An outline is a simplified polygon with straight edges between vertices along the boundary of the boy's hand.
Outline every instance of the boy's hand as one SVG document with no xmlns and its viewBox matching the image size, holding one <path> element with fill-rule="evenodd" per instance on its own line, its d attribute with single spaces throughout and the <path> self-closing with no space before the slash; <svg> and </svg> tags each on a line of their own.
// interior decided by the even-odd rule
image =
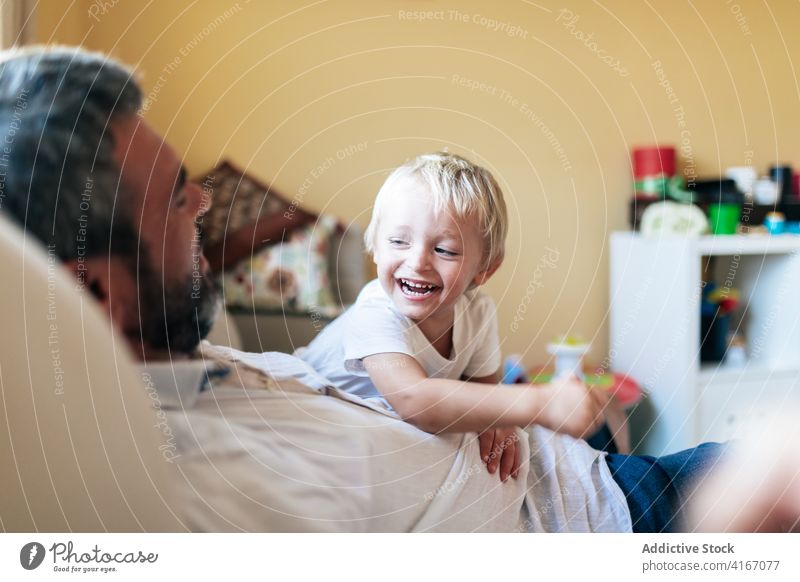
<svg viewBox="0 0 800 582">
<path fill-rule="evenodd" d="M 518 453 L 516 444 L 518 439 L 515 429 L 491 429 L 479 435 L 479 444 L 481 459 L 486 463 L 489 473 L 494 474 L 499 467 L 501 481 L 505 482 L 510 475 L 517 479 L 519 464 Z"/>
<path fill-rule="evenodd" d="M 603 414 L 610 398 L 606 390 L 598 388 L 590 388 L 573 376 L 565 379 L 556 379 L 546 386 L 537 387 L 532 389 L 538 390 L 541 398 L 538 415 L 535 422 L 557 432 L 565 433 L 578 438 L 582 438 L 593 435 L 602 425 L 604 421 Z"/>
</svg>

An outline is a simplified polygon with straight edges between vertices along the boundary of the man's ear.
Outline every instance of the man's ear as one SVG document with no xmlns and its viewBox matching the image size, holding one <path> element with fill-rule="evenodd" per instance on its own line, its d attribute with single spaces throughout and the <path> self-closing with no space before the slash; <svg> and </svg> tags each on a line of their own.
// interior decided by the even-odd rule
<svg viewBox="0 0 800 582">
<path fill-rule="evenodd" d="M 483 284 L 490 279 L 493 275 L 499 268 L 502 264 L 503 260 L 502 256 L 496 258 L 490 263 L 486 269 L 477 273 L 472 282 L 475 286 L 479 286 Z"/>
</svg>

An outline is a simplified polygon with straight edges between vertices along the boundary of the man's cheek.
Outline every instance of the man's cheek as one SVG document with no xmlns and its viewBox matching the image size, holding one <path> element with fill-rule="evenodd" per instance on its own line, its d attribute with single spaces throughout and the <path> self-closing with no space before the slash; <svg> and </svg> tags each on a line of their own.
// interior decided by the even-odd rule
<svg viewBox="0 0 800 582">
<path fill-rule="evenodd" d="M 170 234 L 171 230 L 174 230 L 175 226 L 166 216 L 154 209 L 148 209 L 146 206 L 142 218 L 140 234 L 142 239 L 148 244 L 154 254 L 160 255 L 162 247 L 169 244 Z"/>
</svg>

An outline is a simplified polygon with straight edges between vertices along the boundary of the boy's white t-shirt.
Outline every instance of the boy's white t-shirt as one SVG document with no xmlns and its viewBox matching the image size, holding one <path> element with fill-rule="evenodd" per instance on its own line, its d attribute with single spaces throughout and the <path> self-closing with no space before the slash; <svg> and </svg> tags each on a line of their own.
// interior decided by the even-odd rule
<svg viewBox="0 0 800 582">
<path fill-rule="evenodd" d="M 431 378 L 459 379 L 463 377 L 477 378 L 491 375 L 499 370 L 501 361 L 495 305 L 490 298 L 476 289 L 468 291 L 455 303 L 451 358 L 444 358 L 410 319 L 398 312 L 378 280 L 373 280 L 364 287 L 353 306 L 323 330 L 306 349 L 299 350 L 296 354 L 340 389 L 365 398 L 379 398 L 385 400 L 375 387 L 364 368 L 363 361 L 368 356 L 385 353 L 401 353 L 414 357 Z"/>
<path fill-rule="evenodd" d="M 443 358 L 410 320 L 398 312 L 376 279 L 365 287 L 352 307 L 323 330 L 311 344 L 295 353 L 340 390 L 360 396 L 384 409 L 389 406 L 375 388 L 363 367 L 363 359 L 370 355 L 393 352 L 407 354 L 417 359 L 429 376 L 453 379 L 486 376 L 498 371 L 501 361 L 495 308 L 491 299 L 476 290 L 470 291 L 457 301 L 453 334 L 453 352 L 450 359 Z M 519 531 L 631 531 L 631 518 L 623 492 L 615 482 L 604 459 L 605 453 L 592 449 L 586 442 L 534 425 L 526 430 L 530 444 L 523 442 L 523 458 L 530 458 L 525 496 L 526 514 L 521 521 Z M 446 506 L 442 513 L 430 512 L 432 528 L 420 522 L 416 525 L 421 530 L 436 529 L 453 517 L 453 509 Z M 468 472 L 481 465 L 475 443 L 473 453 L 465 457 L 464 464 Z M 459 475 L 448 480 L 442 487 L 456 483 L 472 484 L 474 480 Z M 459 499 L 459 494 L 440 496 L 434 498 Z"/>
</svg>

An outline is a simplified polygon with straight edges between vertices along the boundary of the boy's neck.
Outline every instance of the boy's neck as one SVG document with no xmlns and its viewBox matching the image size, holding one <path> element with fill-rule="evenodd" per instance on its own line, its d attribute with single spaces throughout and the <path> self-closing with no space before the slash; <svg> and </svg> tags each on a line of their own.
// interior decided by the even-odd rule
<svg viewBox="0 0 800 582">
<path fill-rule="evenodd" d="M 452 354 L 453 344 L 454 310 L 449 314 L 442 317 L 432 318 L 430 317 L 416 324 L 425 337 L 437 351 L 441 355 L 446 359 L 450 359 Z"/>
</svg>

